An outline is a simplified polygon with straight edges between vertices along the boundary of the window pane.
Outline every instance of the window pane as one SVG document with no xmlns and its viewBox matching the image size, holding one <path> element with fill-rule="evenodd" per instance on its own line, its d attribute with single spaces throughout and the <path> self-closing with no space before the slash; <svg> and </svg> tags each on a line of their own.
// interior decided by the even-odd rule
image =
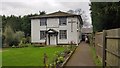
<svg viewBox="0 0 120 68">
<path fill-rule="evenodd" d="M 46 37 L 46 31 L 40 31 L 40 39 L 45 39 Z"/>
<path fill-rule="evenodd" d="M 41 20 L 40 18 L 40 26 L 44 26 L 47 25 L 47 19 L 46 18 L 42 18 Z"/>
<path fill-rule="evenodd" d="M 65 17 L 61 18 L 59 18 L 59 25 L 66 25 L 67 21 L 67 18 Z"/>
<path fill-rule="evenodd" d="M 67 30 L 60 30 L 59 33 L 60 31 L 59 38 L 62 39 L 67 39 Z"/>
</svg>

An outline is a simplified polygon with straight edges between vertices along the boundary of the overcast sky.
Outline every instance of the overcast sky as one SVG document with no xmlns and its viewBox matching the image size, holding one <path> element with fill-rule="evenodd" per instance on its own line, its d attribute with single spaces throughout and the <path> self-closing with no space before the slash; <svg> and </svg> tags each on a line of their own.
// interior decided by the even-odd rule
<svg viewBox="0 0 120 68">
<path fill-rule="evenodd" d="M 71 9 L 74 10 L 80 8 L 84 11 L 88 18 L 88 20 L 91 24 L 90 10 L 88 9 L 90 9 L 89 2 L 90 4 L 89 0 L 80 0 L 82 1 L 74 0 L 65 0 L 67 1 L 63 0 L 0 0 L 1 1 L 0 5 L 3 7 L 0 7 L 1 10 L 2 8 L 2 11 L 0 11 L 0 14 L 8 15 L 11 16 L 9 15 L 14 15 L 18 16 L 21 15 L 21 16 L 29 14 L 39 13 L 39 11 L 46 11 L 48 13 L 55 12 L 61 10 L 61 11 L 65 11 L 65 12 Z"/>
</svg>

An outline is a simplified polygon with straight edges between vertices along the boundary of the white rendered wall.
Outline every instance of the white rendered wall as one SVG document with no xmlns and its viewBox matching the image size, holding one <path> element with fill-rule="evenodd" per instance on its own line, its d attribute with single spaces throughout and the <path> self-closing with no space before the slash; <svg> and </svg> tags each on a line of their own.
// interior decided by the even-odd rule
<svg viewBox="0 0 120 68">
<path fill-rule="evenodd" d="M 47 27 L 45 26 L 40 26 L 40 19 L 32 19 L 31 22 L 31 42 L 34 43 L 42 43 L 46 41 L 44 40 L 40 40 L 40 30 L 46 30 L 53 29 L 59 32 L 59 29 L 60 30 L 67 30 L 67 39 L 59 39 L 59 33 L 58 34 L 58 44 L 67 44 L 71 42 L 71 41 L 75 42 L 75 44 L 79 43 L 80 41 L 79 36 L 81 33 L 80 32 L 81 28 L 78 28 L 77 23 L 78 21 L 78 26 L 80 22 L 79 21 L 77 17 L 67 17 L 67 23 L 67 25 L 61 26 L 59 24 L 59 18 L 48 18 L 47 21 Z M 69 23 L 68 22 L 70 22 L 72 18 L 73 21 L 75 21 L 75 23 L 73 23 L 73 32 L 71 32 L 71 23 Z M 48 42 L 48 36 L 47 38 L 47 44 Z M 79 30 L 77 33 L 77 28 Z"/>
<path fill-rule="evenodd" d="M 41 43 L 46 41 L 44 40 L 40 40 L 40 30 L 46 30 L 46 27 L 45 26 L 41 26 L 40 28 L 40 19 L 32 19 L 31 22 L 31 42 L 34 43 Z"/>
</svg>

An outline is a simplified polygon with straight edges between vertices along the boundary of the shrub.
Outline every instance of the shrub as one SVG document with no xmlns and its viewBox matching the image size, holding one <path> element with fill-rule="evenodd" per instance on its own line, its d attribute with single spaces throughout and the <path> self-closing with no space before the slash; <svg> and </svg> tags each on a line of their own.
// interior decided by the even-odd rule
<svg viewBox="0 0 120 68">
<path fill-rule="evenodd" d="M 21 40 L 24 45 L 26 42 L 26 38 L 22 38 L 22 40 Z"/>
<path fill-rule="evenodd" d="M 27 37 L 26 39 L 26 43 L 30 43 L 31 41 L 31 37 Z"/>
<path fill-rule="evenodd" d="M 5 41 L 6 46 L 4 47 L 13 46 L 13 45 L 17 46 L 21 41 L 24 36 L 24 32 L 20 31 L 17 31 L 16 34 L 10 26 L 6 26 L 5 29 L 4 34 L 4 38 L 2 38 L 6 40 Z"/>
<path fill-rule="evenodd" d="M 63 63 L 64 62 L 64 58 L 62 56 L 58 57 L 58 59 L 59 63 Z"/>
<path fill-rule="evenodd" d="M 10 26 L 6 26 L 5 28 L 5 32 L 4 33 L 6 46 L 4 47 L 8 47 L 12 45 L 14 38 L 14 32 Z"/>
<path fill-rule="evenodd" d="M 14 35 L 14 39 L 13 39 L 11 44 L 9 45 L 12 46 L 13 45 L 18 46 L 18 45 L 21 41 L 24 36 L 24 32 L 20 31 L 16 32 Z"/>
<path fill-rule="evenodd" d="M 24 32 L 20 31 L 17 31 L 15 34 L 15 40 L 18 40 L 16 41 L 20 43 L 22 41 L 22 37 L 23 39 L 25 35 L 24 36 Z"/>
</svg>

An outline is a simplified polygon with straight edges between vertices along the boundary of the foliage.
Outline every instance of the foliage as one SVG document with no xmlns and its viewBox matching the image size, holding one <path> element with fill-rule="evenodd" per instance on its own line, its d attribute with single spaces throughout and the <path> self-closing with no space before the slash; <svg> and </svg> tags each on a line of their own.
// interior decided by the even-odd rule
<svg viewBox="0 0 120 68">
<path fill-rule="evenodd" d="M 23 37 L 24 39 L 24 32 L 20 31 L 17 31 L 15 34 L 15 40 L 18 41 L 19 44 L 22 40 Z"/>
<path fill-rule="evenodd" d="M 14 32 L 10 26 L 6 26 L 4 34 L 5 38 L 6 47 L 10 46 L 8 45 L 12 46 L 13 44 L 14 36 Z"/>
<path fill-rule="evenodd" d="M 44 11 L 39 11 L 39 15 L 43 15 L 47 13 Z"/>
<path fill-rule="evenodd" d="M 66 12 L 74 14 L 81 15 L 83 23 L 82 23 L 84 27 L 91 27 L 91 24 L 90 24 L 87 16 L 85 12 L 86 11 L 81 10 L 83 9 L 78 8 L 78 9 L 73 10 L 69 10 Z"/>
<path fill-rule="evenodd" d="M 100 3 L 96 2 L 92 2 L 90 6 L 91 6 L 91 10 L 92 10 L 91 14 L 92 16 L 92 20 L 93 28 L 94 32 L 99 31 L 103 31 L 101 30 L 108 29 L 119 28 L 120 26 L 120 18 L 119 20 L 120 16 L 120 2 L 98 2 Z"/>
<path fill-rule="evenodd" d="M 5 40 L 5 37 L 2 33 L 2 46 Z"/>
<path fill-rule="evenodd" d="M 59 63 L 63 63 L 64 62 L 64 58 L 65 57 L 62 56 L 58 57 L 58 61 Z"/>
<path fill-rule="evenodd" d="M 30 43 L 31 41 L 31 37 L 29 36 L 27 37 L 26 38 L 26 43 Z"/>
<path fill-rule="evenodd" d="M 8 25 L 5 29 L 3 36 L 3 44 L 5 39 L 5 41 L 6 47 L 16 45 L 14 46 L 18 46 L 18 45 L 22 40 L 23 37 L 24 39 L 24 32 L 20 31 L 14 32 L 12 28 L 9 26 Z"/>
<path fill-rule="evenodd" d="M 48 65 L 55 67 L 57 66 L 60 67 L 61 65 L 72 51 L 75 49 L 75 46 L 72 46 L 72 48 L 69 44 L 69 46 L 65 46 L 65 47 L 64 51 L 57 51 L 54 53 L 55 57 L 54 56 L 52 61 L 51 64 Z M 60 47 L 60 46 L 59 45 L 59 47 Z"/>
<path fill-rule="evenodd" d="M 31 24 L 30 19 L 29 17 L 38 15 L 42 15 L 46 13 L 45 11 L 40 11 L 40 14 L 33 14 L 22 16 L 24 17 L 18 16 L 13 16 L 15 15 L 7 16 L 4 15 L 0 17 L 2 17 L 2 30 L 4 34 L 3 35 L 3 39 L 2 37 L 3 41 L 2 43 L 4 44 L 7 44 L 7 46 L 11 45 L 10 46 L 14 45 L 17 46 L 21 41 L 22 39 L 23 43 L 30 43 L 31 28 Z M 22 38 L 25 37 L 24 39 Z"/>
<path fill-rule="evenodd" d="M 21 43 L 25 44 L 26 42 L 26 38 L 22 38 Z"/>
<path fill-rule="evenodd" d="M 13 16 L 15 15 L 7 16 L 3 15 L 2 18 L 2 23 L 3 33 L 5 30 L 6 25 L 7 26 L 12 26 L 10 27 L 14 30 L 12 31 L 23 31 L 25 33 L 25 37 L 27 37 L 31 35 L 31 24 L 30 17 L 33 16 L 42 15 L 47 13 L 44 11 L 39 11 L 39 14 L 31 14 L 23 16 L 24 17 L 18 16 Z"/>
</svg>

